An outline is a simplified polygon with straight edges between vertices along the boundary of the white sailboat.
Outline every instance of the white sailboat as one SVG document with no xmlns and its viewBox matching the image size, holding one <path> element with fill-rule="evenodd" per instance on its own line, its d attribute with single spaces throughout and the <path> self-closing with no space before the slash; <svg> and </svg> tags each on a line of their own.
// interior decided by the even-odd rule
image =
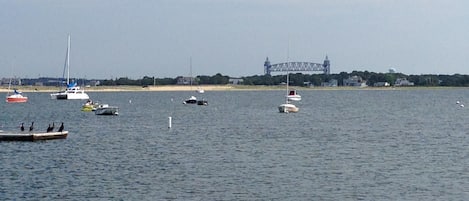
<svg viewBox="0 0 469 201">
<path fill-rule="evenodd" d="M 67 72 L 67 77 L 66 82 L 67 86 L 65 90 L 64 91 L 60 91 L 56 93 L 50 94 L 51 98 L 54 99 L 62 99 L 66 100 L 73 99 L 78 99 L 80 100 L 89 99 L 89 97 L 85 92 L 85 91 L 78 86 L 76 82 L 70 82 L 70 43 L 71 45 L 70 39 L 70 35 L 68 35 L 68 41 L 66 54 L 66 58 L 64 67 L 64 71 L 66 68 Z"/>
<path fill-rule="evenodd" d="M 191 96 L 191 97 L 183 101 L 183 104 L 191 104 L 204 105 L 208 105 L 208 101 L 204 99 L 200 100 L 196 100 L 198 99 L 194 96 Z M 192 58 L 190 58 L 190 82 L 190 88 L 192 92 L 193 77 L 192 76 Z M 199 87 L 194 91 L 200 94 L 204 93 L 204 90 L 201 88 Z"/>
<path fill-rule="evenodd" d="M 189 97 L 188 99 L 184 100 L 183 104 L 196 104 L 197 102 L 197 98 L 194 96 Z M 192 92 L 192 84 L 193 80 L 192 73 L 192 59 L 190 56 L 190 75 L 189 79 L 190 89 Z"/>
<path fill-rule="evenodd" d="M 289 74 L 287 71 L 287 80 L 286 87 L 287 95 L 285 99 L 285 103 L 282 104 L 278 106 L 279 112 L 282 113 L 295 113 L 299 111 L 299 108 L 293 104 L 289 102 L 288 94 L 289 92 Z"/>
<path fill-rule="evenodd" d="M 290 91 L 289 90 L 289 73 L 287 70 L 286 83 L 286 90 L 285 103 L 282 104 L 278 106 L 279 112 L 282 113 L 295 113 L 299 111 L 299 108 L 293 104 L 288 101 L 290 101 L 289 96 Z M 290 42 L 288 42 L 287 60 L 287 64 L 289 68 L 289 50 Z"/>
</svg>

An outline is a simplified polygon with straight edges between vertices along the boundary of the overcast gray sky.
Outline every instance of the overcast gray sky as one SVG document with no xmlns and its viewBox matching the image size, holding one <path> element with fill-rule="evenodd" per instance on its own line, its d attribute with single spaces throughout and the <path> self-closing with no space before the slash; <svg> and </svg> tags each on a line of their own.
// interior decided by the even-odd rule
<svg viewBox="0 0 469 201">
<path fill-rule="evenodd" d="M 30 0 L 0 0 L 0 77 L 16 76 L 26 78 L 33 78 L 41 76 L 62 77 L 68 33 L 72 37 L 71 60 L 71 76 L 90 79 L 96 78 L 105 79 L 120 77 L 139 78 L 146 76 L 167 77 L 186 76 L 190 75 L 190 58 L 192 58 L 192 75 L 213 75 L 217 73 L 234 77 L 263 74 L 263 62 L 267 56 L 274 63 L 285 62 L 289 54 L 289 61 L 306 61 L 322 63 L 325 56 L 330 56 L 332 73 L 358 71 L 387 72 L 390 67 L 406 74 L 469 74 L 469 11 L 469 1 L 464 0 L 264 0 Z"/>
</svg>

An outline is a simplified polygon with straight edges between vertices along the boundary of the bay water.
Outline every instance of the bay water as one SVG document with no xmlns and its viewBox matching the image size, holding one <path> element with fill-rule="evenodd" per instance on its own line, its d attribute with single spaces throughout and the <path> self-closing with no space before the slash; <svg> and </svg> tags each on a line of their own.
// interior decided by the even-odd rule
<svg viewBox="0 0 469 201">
<path fill-rule="evenodd" d="M 0 130 L 17 132 L 22 121 L 27 129 L 34 120 L 34 130 L 45 131 L 48 125 L 54 123 L 57 129 L 62 121 L 69 132 L 67 139 L 36 142 L 0 142 L 0 200 L 466 200 L 469 196 L 468 109 L 460 105 L 469 100 L 469 91 L 465 88 L 449 89 L 369 90 L 301 90 L 302 100 L 294 103 L 300 108 L 300 113 L 280 114 L 277 108 L 283 102 L 285 91 L 207 91 L 203 94 L 188 92 L 88 92 L 92 100 L 120 107 L 118 116 L 98 116 L 91 112 L 80 111 L 83 100 L 51 100 L 46 92 L 26 93 L 30 100 L 23 104 L 1 103 Z M 183 105 L 182 101 L 192 95 L 208 100 L 209 106 Z M 172 127 L 168 128 L 170 116 L 172 120 Z"/>
</svg>

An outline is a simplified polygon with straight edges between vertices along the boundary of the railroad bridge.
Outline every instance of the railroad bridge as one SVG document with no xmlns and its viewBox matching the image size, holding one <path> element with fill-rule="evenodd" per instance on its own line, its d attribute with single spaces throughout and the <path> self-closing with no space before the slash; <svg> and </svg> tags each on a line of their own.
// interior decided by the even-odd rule
<svg viewBox="0 0 469 201">
<path fill-rule="evenodd" d="M 324 62 L 325 63 L 319 64 L 321 63 L 303 62 L 287 62 L 274 64 L 270 64 L 269 58 L 267 57 L 265 62 L 264 63 L 264 71 L 266 75 L 271 75 L 271 72 L 293 72 L 304 71 L 302 72 L 311 71 L 322 71 L 325 75 L 329 75 L 330 73 L 330 62 L 327 55 L 326 56 Z"/>
</svg>

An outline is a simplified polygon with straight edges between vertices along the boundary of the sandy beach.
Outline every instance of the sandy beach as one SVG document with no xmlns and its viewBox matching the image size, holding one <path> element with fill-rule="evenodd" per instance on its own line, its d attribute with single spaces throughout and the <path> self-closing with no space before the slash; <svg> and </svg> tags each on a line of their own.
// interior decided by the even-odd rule
<svg viewBox="0 0 469 201">
<path fill-rule="evenodd" d="M 255 85 L 257 86 L 241 85 L 206 85 L 194 86 L 168 85 L 163 85 L 159 86 L 149 86 L 145 87 L 139 86 L 102 86 L 86 87 L 85 90 L 87 92 L 114 92 L 137 91 L 195 91 L 199 87 L 205 91 L 257 91 L 280 90 L 285 90 L 285 86 L 263 86 Z M 296 87 L 290 87 L 299 90 L 401 90 L 424 89 L 449 89 L 455 87 L 341 87 Z M 20 86 L 15 88 L 22 92 L 56 92 L 64 89 L 59 87 L 41 86 Z M 2 86 L 0 88 L 0 92 L 7 92 L 12 91 L 12 89 L 8 90 L 8 87 Z"/>
<path fill-rule="evenodd" d="M 195 91 L 199 87 L 205 91 L 228 91 L 251 90 L 284 90 L 285 88 L 281 86 L 256 86 L 234 85 L 208 85 L 194 86 L 168 85 L 163 85 L 161 86 L 149 86 L 145 87 L 137 86 L 103 86 L 87 87 L 83 89 L 88 92 L 113 92 L 136 91 Z M 60 87 L 40 86 L 20 86 L 15 88 L 23 92 L 54 92 L 62 90 Z M 0 92 L 5 92 L 12 91 L 12 89 L 9 90 L 8 87 L 4 86 L 0 88 Z"/>
</svg>

